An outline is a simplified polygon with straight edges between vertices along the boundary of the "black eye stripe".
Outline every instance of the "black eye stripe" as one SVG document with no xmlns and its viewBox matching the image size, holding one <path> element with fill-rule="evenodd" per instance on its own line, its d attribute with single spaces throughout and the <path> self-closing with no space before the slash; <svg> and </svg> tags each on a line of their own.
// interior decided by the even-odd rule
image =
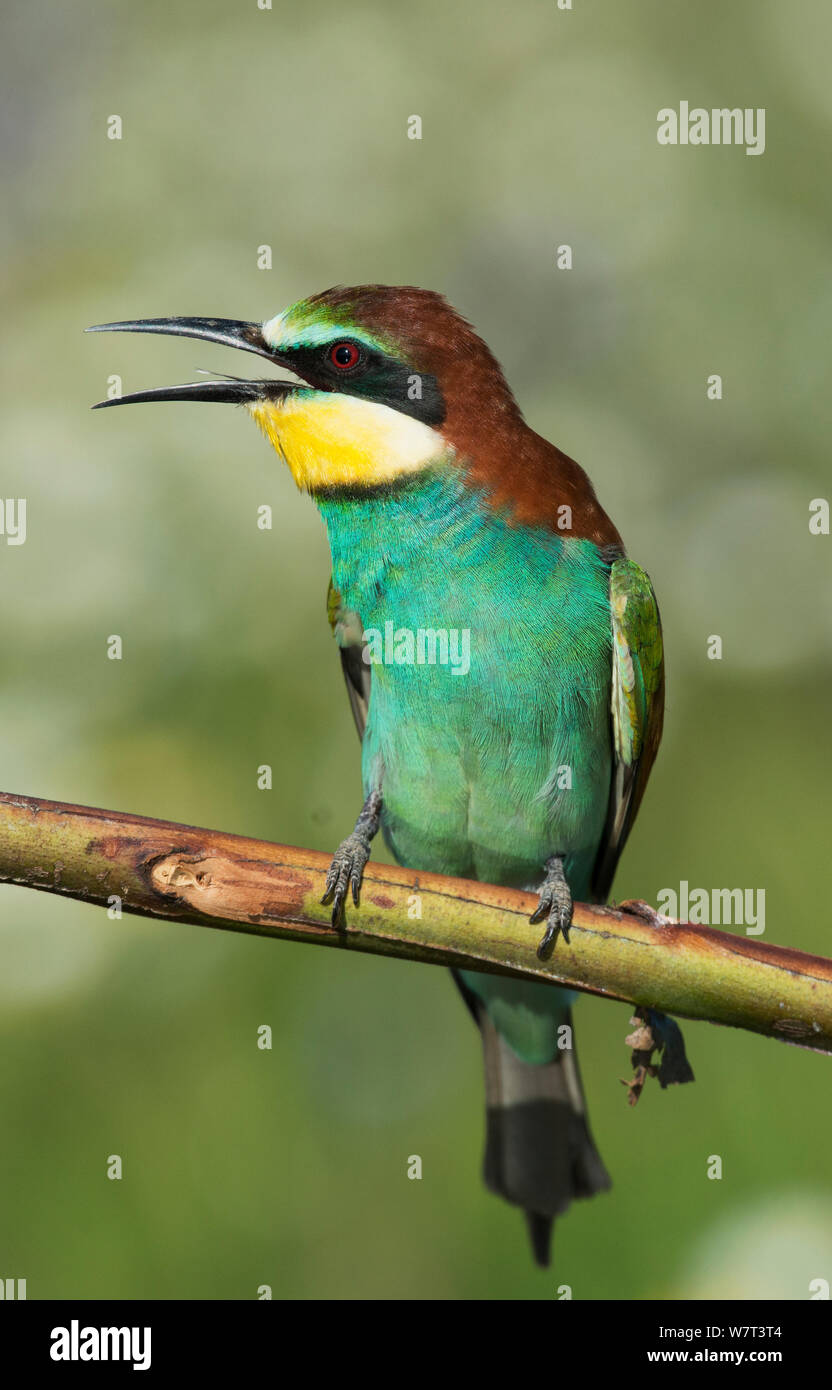
<svg viewBox="0 0 832 1390">
<path fill-rule="evenodd" d="M 377 348 L 357 339 L 341 338 L 316 347 L 300 346 L 278 350 L 279 359 L 311 385 L 323 389 L 378 402 L 432 426 L 441 424 L 445 417 L 445 405 L 437 380 L 433 375 L 422 372 Z M 353 349 L 357 356 L 352 364 L 340 364 L 333 355 L 344 347 Z"/>
</svg>

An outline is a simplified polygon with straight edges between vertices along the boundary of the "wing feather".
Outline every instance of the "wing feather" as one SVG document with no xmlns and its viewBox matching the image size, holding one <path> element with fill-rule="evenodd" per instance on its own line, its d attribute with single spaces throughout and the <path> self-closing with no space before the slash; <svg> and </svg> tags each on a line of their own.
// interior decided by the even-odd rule
<svg viewBox="0 0 832 1390">
<path fill-rule="evenodd" d="M 644 571 L 632 561 L 622 557 L 612 564 L 610 574 L 610 599 L 612 634 L 611 726 L 613 750 L 613 766 L 608 817 L 593 876 L 593 894 L 602 902 L 608 897 L 618 861 L 643 795 L 661 738 L 664 706 L 664 669 L 662 631 L 658 606 L 650 580 Z"/>
<path fill-rule="evenodd" d="M 327 613 L 339 650 L 342 668 L 353 715 L 359 736 L 362 740 L 367 720 L 371 687 L 371 667 L 364 657 L 366 646 L 363 640 L 363 625 L 359 613 L 343 606 L 340 594 L 330 578 L 327 600 Z"/>
</svg>

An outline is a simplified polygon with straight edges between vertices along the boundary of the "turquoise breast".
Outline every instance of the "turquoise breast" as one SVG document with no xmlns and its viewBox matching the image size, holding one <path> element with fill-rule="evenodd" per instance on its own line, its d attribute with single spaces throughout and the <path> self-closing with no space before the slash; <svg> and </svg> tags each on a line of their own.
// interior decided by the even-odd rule
<svg viewBox="0 0 832 1390">
<path fill-rule="evenodd" d="M 360 614 L 372 657 L 372 692 L 363 748 L 364 790 L 381 787 L 384 805 L 382 831 L 396 859 L 407 866 L 516 886 L 537 885 L 545 859 L 554 852 L 565 853 L 567 876 L 575 898 L 587 897 L 591 871 L 606 817 L 610 783 L 610 620 L 607 563 L 592 544 L 542 529 L 521 527 L 493 511 L 484 495 L 473 495 L 458 475 L 448 469 L 384 496 L 320 501 L 333 557 L 333 579 L 345 605 Z"/>
</svg>

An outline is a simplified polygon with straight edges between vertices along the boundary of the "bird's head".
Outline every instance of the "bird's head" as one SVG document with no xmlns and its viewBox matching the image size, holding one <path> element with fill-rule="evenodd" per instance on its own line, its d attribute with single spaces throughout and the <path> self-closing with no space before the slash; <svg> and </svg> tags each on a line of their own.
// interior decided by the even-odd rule
<svg viewBox="0 0 832 1390">
<path fill-rule="evenodd" d="M 92 331 L 114 330 L 186 336 L 238 347 L 292 372 L 299 381 L 225 378 L 141 392 L 106 400 L 101 407 L 144 401 L 178 400 L 228 402 L 244 405 L 290 468 L 299 486 L 315 494 L 342 490 L 353 493 L 392 484 L 427 469 L 463 462 L 477 450 L 477 436 L 487 441 L 522 419 L 497 361 L 467 322 L 438 294 L 417 288 L 372 285 L 334 288 L 297 303 L 262 324 L 211 318 L 164 318 L 97 325 Z"/>
</svg>

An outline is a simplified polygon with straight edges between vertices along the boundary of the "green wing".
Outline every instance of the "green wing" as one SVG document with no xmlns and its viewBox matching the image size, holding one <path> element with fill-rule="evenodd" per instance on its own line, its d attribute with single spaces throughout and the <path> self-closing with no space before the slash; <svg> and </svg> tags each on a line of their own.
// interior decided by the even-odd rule
<svg viewBox="0 0 832 1390">
<path fill-rule="evenodd" d="M 611 723 L 613 748 L 613 767 L 608 818 L 593 877 L 593 893 L 599 901 L 607 900 L 618 861 L 638 809 L 661 740 L 664 706 L 664 670 L 662 632 L 658 606 L 648 575 L 632 561 L 622 558 L 613 563 L 610 574 L 610 600 L 612 627 Z"/>
<path fill-rule="evenodd" d="M 343 606 L 340 594 L 330 580 L 327 599 L 327 610 L 329 621 L 339 648 L 342 667 L 352 710 L 359 736 L 363 739 L 370 699 L 371 667 L 364 659 L 363 625 L 359 613 Z"/>
</svg>

